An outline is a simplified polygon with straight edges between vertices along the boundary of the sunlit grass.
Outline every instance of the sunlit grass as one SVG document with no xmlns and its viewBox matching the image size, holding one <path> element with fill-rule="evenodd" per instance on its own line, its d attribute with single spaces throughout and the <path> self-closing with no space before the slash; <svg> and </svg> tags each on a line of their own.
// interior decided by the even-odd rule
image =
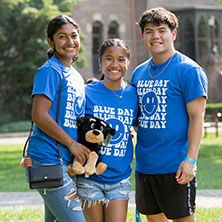
<svg viewBox="0 0 222 222">
<path fill-rule="evenodd" d="M 210 209 L 204 208 L 197 208 L 196 211 L 195 215 L 196 219 L 196 222 L 222 222 L 222 208 L 208 208 Z M 135 208 L 131 207 L 130 207 L 128 211 L 127 218 L 127 222 L 135 222 Z M 144 215 L 140 215 L 141 221 L 143 222 L 147 222 L 146 217 Z"/>
<path fill-rule="evenodd" d="M 37 222 L 44 221 L 44 210 L 42 209 L 21 208 L 0 208 L 0 221 L 3 222 Z M 196 221 L 199 222 L 222 222 L 222 208 L 208 208 L 210 209 L 204 208 L 197 208 L 196 213 Z M 130 206 L 128 211 L 127 218 L 127 222 L 135 222 L 135 208 Z M 141 217 L 142 222 L 146 222 L 146 217 L 142 214 Z"/>
<path fill-rule="evenodd" d="M 222 189 L 222 142 L 222 137 L 216 138 L 214 133 L 209 133 L 207 138 L 203 138 L 201 144 L 198 161 L 197 163 L 198 167 L 197 176 L 198 185 L 198 189 Z M 18 191 L 16 192 L 31 191 L 27 182 L 26 184 L 24 169 L 20 167 L 21 156 L 22 154 L 23 145 L 0 145 L 0 191 L 3 192 Z M 131 176 L 132 190 L 135 190 L 134 172 L 135 162 L 133 159 L 132 166 L 132 174 Z M 210 174 L 210 179 L 208 178 Z"/>
<path fill-rule="evenodd" d="M 212 132 L 208 134 L 207 138 L 202 138 L 197 165 L 197 173 L 198 189 L 222 189 L 222 137 L 222 133 L 220 130 L 220 137 L 215 137 L 215 133 Z M 131 180 L 132 186 L 132 190 L 136 189 L 135 188 L 134 171 L 132 171 Z M 132 165 L 131 164 L 133 170 L 135 167 L 135 163 L 133 160 Z M 135 140 L 132 141 L 135 143 Z"/>
<path fill-rule="evenodd" d="M 198 171 L 197 175 L 198 185 L 198 189 L 222 189 L 222 143 L 222 138 L 220 137 L 216 138 L 214 133 L 209 133 L 207 138 L 203 138 L 201 144 L 198 161 Z M 22 152 L 23 145 L 0 145 L 0 192 L 6 192 L 15 191 L 20 192 L 27 191 L 31 191 L 28 186 L 28 183 L 26 183 L 24 169 L 20 167 L 20 163 Z M 34 209 L 12 208 L 0 208 L 0 221 L 3 222 L 7 221 L 16 222 L 28 222 L 26 221 L 35 222 L 44 221 L 44 213 L 43 209 Z M 197 222 L 222 222 L 222 208 L 212 208 L 208 209 L 204 208 L 197 208 L 196 214 Z M 135 207 L 129 207 L 127 218 L 127 222 L 135 222 Z M 132 189 L 135 189 L 134 175 L 134 171 L 133 169 L 132 178 Z M 142 222 L 146 222 L 145 216 L 141 215 Z M 132 166 L 134 170 L 135 161 L 133 161 Z"/>
<path fill-rule="evenodd" d="M 44 213 L 43 209 L 39 209 L 23 208 L 0 208 L 0 221 L 3 222 L 39 222 L 44 221 Z"/>
<path fill-rule="evenodd" d="M 198 189 L 222 189 L 222 157 L 222 138 L 220 137 L 216 138 L 216 136 L 212 137 L 204 138 L 202 139 L 197 165 L 198 169 L 197 173 Z"/>
<path fill-rule="evenodd" d="M 10 191 L 16 192 L 31 191 L 28 187 L 28 183 L 26 183 L 24 170 L 20 165 L 21 158 L 23 145 L 1 145 L 0 148 L 0 192 L 12 192 Z"/>
</svg>

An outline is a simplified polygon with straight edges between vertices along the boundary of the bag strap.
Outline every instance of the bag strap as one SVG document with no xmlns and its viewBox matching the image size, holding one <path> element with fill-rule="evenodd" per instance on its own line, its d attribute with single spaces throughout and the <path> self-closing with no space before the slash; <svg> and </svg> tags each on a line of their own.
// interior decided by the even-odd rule
<svg viewBox="0 0 222 222">
<path fill-rule="evenodd" d="M 59 116 L 60 110 L 61 96 L 62 86 L 62 82 L 61 82 L 59 90 L 59 95 L 58 100 L 57 111 L 56 122 L 59 123 Z M 59 155 L 59 158 L 62 164 L 62 157 L 59 143 L 57 140 L 56 142 Z"/>
<path fill-rule="evenodd" d="M 23 158 L 26 154 L 26 149 L 31 137 L 33 129 L 34 123 L 35 122 L 31 121 L 31 126 L 29 134 L 24 146 L 23 151 Z M 61 82 L 59 90 L 59 94 L 58 101 L 57 110 L 56 121 L 58 124 L 59 120 L 60 107 L 61 99 L 62 83 L 63 82 Z M 59 155 L 59 158 L 61 162 L 63 161 L 61 153 L 60 146 L 58 141 L 56 141 L 58 151 Z"/>
<path fill-rule="evenodd" d="M 33 130 L 33 126 L 34 124 L 33 123 L 35 122 L 31 121 L 31 126 L 29 134 L 24 146 L 23 151 L 22 157 L 23 155 L 23 158 L 26 154 L 26 148 L 30 138 Z"/>
</svg>

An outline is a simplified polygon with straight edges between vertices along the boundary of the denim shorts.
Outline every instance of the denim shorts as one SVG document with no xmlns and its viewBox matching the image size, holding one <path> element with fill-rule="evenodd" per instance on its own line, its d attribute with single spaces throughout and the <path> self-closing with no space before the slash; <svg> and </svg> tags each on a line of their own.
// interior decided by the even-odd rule
<svg viewBox="0 0 222 222">
<path fill-rule="evenodd" d="M 90 180 L 83 177 L 77 177 L 77 191 L 78 195 L 81 200 L 94 201 L 98 201 L 103 203 L 108 204 L 109 201 L 115 199 L 125 199 L 129 200 L 129 195 L 131 188 L 130 177 L 124 179 L 118 183 L 112 184 L 101 184 Z"/>
</svg>

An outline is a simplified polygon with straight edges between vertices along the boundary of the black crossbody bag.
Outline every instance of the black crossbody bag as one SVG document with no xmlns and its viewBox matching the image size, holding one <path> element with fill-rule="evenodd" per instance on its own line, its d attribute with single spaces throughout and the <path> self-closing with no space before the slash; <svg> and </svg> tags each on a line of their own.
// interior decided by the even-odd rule
<svg viewBox="0 0 222 222">
<path fill-rule="evenodd" d="M 31 189 L 53 188 L 57 188 L 58 187 L 63 186 L 63 182 L 62 157 L 59 144 L 57 140 L 56 142 L 59 155 L 60 163 L 60 164 L 49 165 L 41 166 L 31 166 L 27 167 L 28 176 L 28 180 L 30 188 Z M 26 148 L 29 143 L 30 138 L 33 130 L 33 120 L 29 135 L 24 146 L 22 155 L 23 159 L 28 158 L 26 157 L 30 158 L 28 153 L 26 153 Z M 59 118 L 60 104 L 61 97 L 62 83 L 60 85 L 58 102 L 57 111 L 56 122 L 58 123 Z"/>
</svg>

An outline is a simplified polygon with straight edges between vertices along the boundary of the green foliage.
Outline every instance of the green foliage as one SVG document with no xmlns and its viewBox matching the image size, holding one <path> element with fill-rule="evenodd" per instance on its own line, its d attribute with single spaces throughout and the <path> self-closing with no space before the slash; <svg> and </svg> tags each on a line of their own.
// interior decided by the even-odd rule
<svg viewBox="0 0 222 222">
<path fill-rule="evenodd" d="M 0 74 L 0 114 L 10 114 L 11 120 L 19 120 L 30 119 L 31 107 L 31 99 L 32 83 L 34 75 L 38 67 L 42 65 L 47 58 L 46 53 L 48 46 L 46 39 L 46 26 L 48 23 L 55 15 L 66 14 L 71 15 L 72 7 L 75 4 L 76 0 L 65 0 L 61 1 L 57 0 L 1 0 L 0 9 Z M 81 67 L 85 65 L 86 59 L 82 58 L 76 64 Z M 84 52 L 83 46 L 80 53 Z"/>
<path fill-rule="evenodd" d="M 206 106 L 206 113 L 209 114 L 215 114 L 219 112 L 222 113 L 222 103 L 207 103 Z"/>
<path fill-rule="evenodd" d="M 9 122 L 10 120 L 10 114 L 1 114 L 0 117 L 0 126 L 3 124 L 5 124 Z"/>
<path fill-rule="evenodd" d="M 54 4 L 58 5 L 61 11 L 64 12 L 68 12 L 72 11 L 72 6 L 79 1 L 77 0 L 61 0 L 63 1 L 59 0 L 54 0 Z"/>
<path fill-rule="evenodd" d="M 20 121 L 16 122 L 6 123 L 0 126 L 0 133 L 16 132 L 18 132 L 29 131 L 31 126 L 31 122 L 29 121 Z"/>
<path fill-rule="evenodd" d="M 206 114 L 218 114 L 218 113 L 222 114 L 222 103 L 207 103 L 206 106 Z M 222 121 L 222 116 L 220 116 L 219 119 L 219 121 Z"/>
</svg>

